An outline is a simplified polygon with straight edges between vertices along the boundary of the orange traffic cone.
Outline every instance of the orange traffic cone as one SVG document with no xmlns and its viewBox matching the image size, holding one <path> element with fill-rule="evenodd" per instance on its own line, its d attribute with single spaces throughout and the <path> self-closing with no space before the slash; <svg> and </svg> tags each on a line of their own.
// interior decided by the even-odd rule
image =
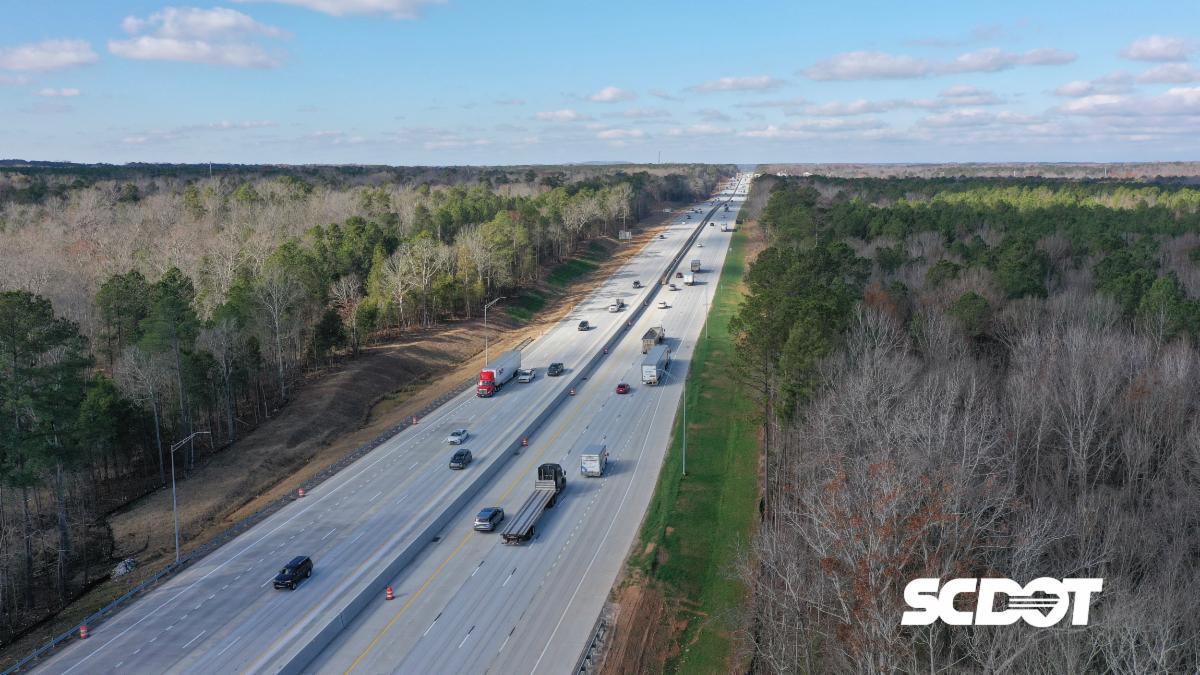
<svg viewBox="0 0 1200 675">
<path fill-rule="evenodd" d="M 389 584 L 386 589 L 385 599 L 389 601 L 394 599 L 394 593 L 393 589 Z"/>
<path fill-rule="evenodd" d="M 418 424 L 418 418 L 417 416 L 413 416 L 412 419 L 412 424 L 414 425 Z"/>
<path fill-rule="evenodd" d="M 522 446 L 527 446 L 529 445 L 529 441 L 527 437 L 523 437 L 522 440 Z"/>
<path fill-rule="evenodd" d="M 569 391 L 569 395 L 571 396 L 575 396 L 576 393 L 574 388 L 571 388 Z"/>
<path fill-rule="evenodd" d="M 80 639 L 88 639 L 88 628 L 86 624 L 81 624 L 79 630 L 79 635 Z"/>
<path fill-rule="evenodd" d="M 302 498 L 306 496 L 306 492 L 304 488 L 299 488 L 297 492 L 298 498 Z"/>
</svg>

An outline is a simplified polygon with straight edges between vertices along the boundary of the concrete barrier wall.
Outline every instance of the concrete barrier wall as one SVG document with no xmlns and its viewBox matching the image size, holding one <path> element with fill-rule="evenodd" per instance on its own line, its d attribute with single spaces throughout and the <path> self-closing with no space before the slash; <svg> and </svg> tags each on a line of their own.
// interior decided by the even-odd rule
<svg viewBox="0 0 1200 675">
<path fill-rule="evenodd" d="M 535 434 L 568 397 L 570 388 L 578 391 L 616 344 L 625 338 L 663 286 L 659 284 L 652 288 L 645 303 L 630 306 L 631 310 L 626 318 L 628 326 L 620 326 L 572 377 L 557 395 L 553 397 L 533 421 L 514 437 L 507 447 L 471 479 L 463 491 L 414 537 L 398 535 L 397 542 L 388 546 L 403 545 L 401 549 L 373 575 L 351 592 L 351 598 L 336 614 L 319 619 L 324 622 L 315 628 L 316 633 L 306 639 L 302 636 L 311 631 L 300 627 L 301 645 L 291 643 L 276 654 L 267 654 L 252 668 L 291 675 L 300 672 L 318 655 L 372 602 L 381 601 L 385 587 L 401 573 L 433 540 L 507 465 L 522 450 L 521 437 L 528 437 L 532 446 L 536 441 Z M 719 204 L 705 216 L 668 265 L 667 274 L 677 266 L 718 208 Z M 407 539 L 408 543 L 402 545 L 401 539 Z"/>
</svg>

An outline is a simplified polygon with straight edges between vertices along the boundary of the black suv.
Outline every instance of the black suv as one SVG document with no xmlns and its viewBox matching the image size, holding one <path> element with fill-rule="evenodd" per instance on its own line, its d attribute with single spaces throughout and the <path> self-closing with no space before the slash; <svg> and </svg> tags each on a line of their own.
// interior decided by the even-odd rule
<svg viewBox="0 0 1200 675">
<path fill-rule="evenodd" d="M 578 325 L 578 331 L 586 331 L 590 329 L 590 323 L 586 320 L 581 320 Z"/>
<path fill-rule="evenodd" d="M 311 576 L 313 564 L 310 558 L 306 556 L 296 556 L 274 577 L 273 584 L 274 588 L 294 590 L 301 581 Z"/>
<path fill-rule="evenodd" d="M 499 507 L 488 507 L 481 510 L 477 515 L 474 522 L 474 529 L 478 531 L 491 531 L 495 530 L 498 524 L 504 520 L 505 516 L 504 510 Z"/>
<path fill-rule="evenodd" d="M 554 377 L 561 375 L 564 371 L 564 365 L 560 362 L 555 362 L 550 364 L 547 370 L 547 375 Z"/>
<path fill-rule="evenodd" d="M 458 470 L 465 469 L 471 462 L 473 458 L 472 454 L 470 450 L 462 449 L 454 453 L 449 463 L 449 468 L 453 470 Z"/>
</svg>

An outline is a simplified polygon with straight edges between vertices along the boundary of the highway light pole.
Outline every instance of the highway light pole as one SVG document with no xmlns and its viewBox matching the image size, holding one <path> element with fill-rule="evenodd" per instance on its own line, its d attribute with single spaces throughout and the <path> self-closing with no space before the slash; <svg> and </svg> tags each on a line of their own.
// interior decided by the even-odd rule
<svg viewBox="0 0 1200 675">
<path fill-rule="evenodd" d="M 487 309 L 505 297 L 503 296 L 496 298 L 484 306 L 483 311 L 483 327 L 485 343 L 485 359 L 484 366 L 486 367 L 489 362 L 488 357 L 488 344 L 487 317 Z"/>
<path fill-rule="evenodd" d="M 197 436 L 203 434 L 211 433 L 207 431 L 198 431 L 181 440 L 170 447 L 169 452 L 171 460 L 171 481 L 174 530 L 175 562 L 178 563 L 180 559 L 179 536 L 179 531 L 175 477 L 174 452 Z"/>
</svg>

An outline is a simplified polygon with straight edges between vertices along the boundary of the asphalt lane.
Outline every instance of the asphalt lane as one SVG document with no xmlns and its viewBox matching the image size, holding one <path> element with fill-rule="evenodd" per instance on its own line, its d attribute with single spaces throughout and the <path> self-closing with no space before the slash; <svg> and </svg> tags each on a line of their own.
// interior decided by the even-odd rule
<svg viewBox="0 0 1200 675">
<path fill-rule="evenodd" d="M 632 289 L 634 278 L 649 286 L 695 228 L 697 215 L 691 220 L 669 226 L 666 238 L 653 240 L 558 324 L 523 350 L 523 367 L 537 367 L 539 377 L 531 384 L 510 383 L 492 399 L 477 399 L 471 391 L 462 394 L 311 491 L 143 597 L 92 631 L 91 639 L 70 644 L 39 666 L 45 672 L 90 673 L 238 672 L 245 669 L 272 671 L 271 657 L 315 630 L 314 626 L 358 592 L 365 574 L 402 548 L 413 545 L 416 533 L 468 486 L 471 472 L 484 463 L 509 460 L 499 453 L 511 444 L 528 420 L 559 396 L 568 378 L 547 378 L 543 372 L 551 361 L 562 361 L 570 371 L 583 365 L 622 324 L 626 313 L 609 314 L 605 309 L 615 296 L 629 303 L 642 302 L 652 289 Z M 309 555 L 315 560 L 314 576 L 293 592 L 276 591 L 269 586 L 274 573 L 292 556 Z M 473 435 L 463 446 L 475 453 L 475 463 L 466 471 L 452 472 L 445 467 L 453 448 L 442 441 L 447 433 L 458 426 L 470 429 Z M 581 334 L 574 326 L 583 318 L 594 324 L 593 330 Z"/>
<path fill-rule="evenodd" d="M 308 672 L 490 673 L 563 672 L 571 668 L 590 637 L 590 632 L 635 537 L 656 484 L 695 342 L 701 333 L 707 307 L 727 251 L 730 233 L 721 231 L 722 223 L 733 222 L 744 194 L 739 194 L 728 212 L 719 210 L 679 266 L 686 274 L 690 259 L 699 258 L 704 268 L 700 284 L 675 291 L 661 290 L 656 298 L 670 302 L 670 309 L 650 308 L 574 397 L 559 408 L 544 430 L 494 484 L 459 513 L 442 537 L 394 581 L 397 600 L 379 602 L 364 612 L 309 667 Z M 548 460 L 562 464 L 568 475 L 567 488 L 539 524 L 537 537 L 527 546 L 505 546 L 495 534 L 471 531 L 473 514 L 484 506 L 502 506 L 511 516 L 532 489 L 536 466 Z M 654 388 L 640 383 L 641 335 L 653 325 L 664 325 L 672 351 L 672 363 L 665 383 Z M 603 478 L 586 478 L 579 474 L 579 454 L 595 442 L 607 444 L 611 464 Z M 613 390 L 620 381 L 632 385 L 631 395 L 617 395 Z"/>
</svg>

